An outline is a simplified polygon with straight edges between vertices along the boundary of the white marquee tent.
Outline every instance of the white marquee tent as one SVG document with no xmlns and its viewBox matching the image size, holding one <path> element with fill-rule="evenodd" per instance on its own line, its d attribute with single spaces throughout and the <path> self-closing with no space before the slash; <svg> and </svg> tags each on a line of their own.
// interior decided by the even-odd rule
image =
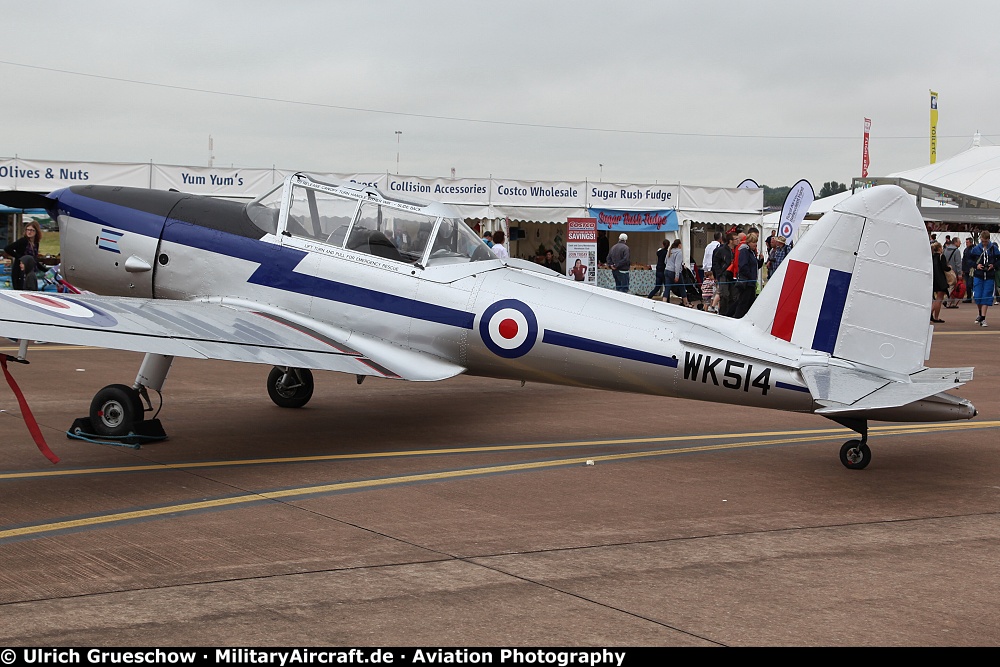
<svg viewBox="0 0 1000 667">
<path fill-rule="evenodd" d="M 927 221 L 933 221 L 944 216 L 925 209 L 958 210 L 963 197 L 975 200 L 986 200 L 976 203 L 981 206 L 994 202 L 999 206 L 995 213 L 1000 217 L 1000 146 L 975 146 L 950 158 L 922 167 L 894 173 L 884 178 L 855 179 L 854 188 L 870 185 L 895 182 L 911 192 Z M 815 200 L 809 209 L 800 231 L 808 229 L 812 221 L 817 219 L 852 194 L 851 190 Z M 769 235 L 771 230 L 776 229 L 780 220 L 780 211 L 764 215 L 763 228 Z M 982 223 L 984 219 L 970 220 L 970 224 Z"/>
</svg>

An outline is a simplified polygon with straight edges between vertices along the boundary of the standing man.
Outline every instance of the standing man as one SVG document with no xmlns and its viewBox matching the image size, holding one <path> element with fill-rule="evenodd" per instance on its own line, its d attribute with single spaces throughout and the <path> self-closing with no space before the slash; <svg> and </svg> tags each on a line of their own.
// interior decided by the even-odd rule
<svg viewBox="0 0 1000 667">
<path fill-rule="evenodd" d="M 611 267 L 616 287 L 616 291 L 627 293 L 629 291 L 630 279 L 629 271 L 631 262 L 630 259 L 630 250 L 627 244 L 627 234 L 621 233 L 619 236 L 619 242 L 612 247 L 609 252 L 607 258 L 607 263 Z"/>
<path fill-rule="evenodd" d="M 944 303 L 944 307 L 949 308 L 953 308 L 957 307 L 958 303 L 957 299 L 953 300 L 949 299 L 961 274 L 961 267 L 963 258 L 958 235 L 951 239 L 943 249 L 943 254 L 952 272 L 949 278 L 948 292 Z"/>
<path fill-rule="evenodd" d="M 973 281 L 973 275 L 975 264 L 975 258 L 972 251 L 976 248 L 974 239 L 971 236 L 966 238 L 966 246 L 963 252 L 962 267 L 963 275 L 966 285 L 966 292 L 965 303 L 972 303 Z"/>
<path fill-rule="evenodd" d="M 745 244 L 739 248 L 738 256 L 737 291 L 738 295 L 736 305 L 732 317 L 741 318 L 746 314 L 754 302 L 756 297 L 757 279 L 762 260 L 758 253 L 758 237 L 755 232 L 746 237 Z"/>
<path fill-rule="evenodd" d="M 768 281 L 774 275 L 780 265 L 787 256 L 789 252 L 787 246 L 785 236 L 780 235 L 775 237 L 770 254 L 768 268 Z"/>
<path fill-rule="evenodd" d="M 988 326 L 986 322 L 986 314 L 989 306 L 993 304 L 995 292 L 995 277 L 997 265 L 1000 264 L 1000 249 L 995 242 L 990 242 L 990 232 L 982 231 L 980 235 L 981 243 L 974 248 L 974 255 L 975 262 L 974 273 L 973 297 L 980 313 L 974 322 L 982 327 Z"/>
<path fill-rule="evenodd" d="M 713 255 L 712 266 L 712 271 L 715 278 L 719 297 L 718 313 L 728 315 L 732 300 L 733 274 L 727 270 L 733 260 L 733 251 L 735 243 L 735 235 L 731 232 L 725 235 L 725 243 L 721 243 L 716 249 Z"/>
<path fill-rule="evenodd" d="M 555 259 L 554 253 L 551 249 L 546 251 L 543 266 L 561 275 L 562 275 L 562 267 L 559 261 Z"/>
<path fill-rule="evenodd" d="M 774 245 L 777 239 L 777 230 L 772 230 L 770 236 L 766 239 L 765 244 L 765 248 L 768 254 L 775 247 Z"/>
</svg>

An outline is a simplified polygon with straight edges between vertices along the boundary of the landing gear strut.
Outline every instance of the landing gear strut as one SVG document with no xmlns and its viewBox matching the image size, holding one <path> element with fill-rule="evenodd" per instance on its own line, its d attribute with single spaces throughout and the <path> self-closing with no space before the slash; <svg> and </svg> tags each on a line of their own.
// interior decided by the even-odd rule
<svg viewBox="0 0 1000 667">
<path fill-rule="evenodd" d="M 314 384 L 312 373 L 309 369 L 274 366 L 270 372 L 267 381 L 267 390 L 272 401 L 280 407 L 289 408 L 298 408 L 307 404 L 313 394 Z"/>
<path fill-rule="evenodd" d="M 93 435 L 120 440 L 133 445 L 144 440 L 161 440 L 167 437 L 158 419 L 145 420 L 145 412 L 153 409 L 148 396 L 147 387 L 160 391 L 173 359 L 169 356 L 147 353 L 143 361 L 133 386 L 114 384 L 102 388 L 94 397 L 90 406 L 89 417 L 75 420 L 70 430 L 73 435 L 82 437 Z"/>
<path fill-rule="evenodd" d="M 860 434 L 862 439 L 853 439 L 845 442 L 840 451 L 840 459 L 843 465 L 849 469 L 858 470 L 866 468 L 872 460 L 872 454 L 867 442 L 868 430 L 867 419 L 828 417 L 834 421 Z"/>
</svg>

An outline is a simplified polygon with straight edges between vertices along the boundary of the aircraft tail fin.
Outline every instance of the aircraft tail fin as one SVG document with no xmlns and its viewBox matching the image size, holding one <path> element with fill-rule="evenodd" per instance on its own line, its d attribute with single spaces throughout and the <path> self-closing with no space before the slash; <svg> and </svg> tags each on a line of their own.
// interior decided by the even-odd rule
<svg viewBox="0 0 1000 667">
<path fill-rule="evenodd" d="M 778 338 L 843 359 L 881 369 L 907 375 L 920 370 L 929 354 L 932 329 L 929 325 L 932 285 L 932 266 L 926 230 L 921 214 L 908 193 L 895 186 L 879 186 L 856 193 L 823 216 L 798 242 L 765 287 L 745 318 L 758 328 Z"/>
</svg>

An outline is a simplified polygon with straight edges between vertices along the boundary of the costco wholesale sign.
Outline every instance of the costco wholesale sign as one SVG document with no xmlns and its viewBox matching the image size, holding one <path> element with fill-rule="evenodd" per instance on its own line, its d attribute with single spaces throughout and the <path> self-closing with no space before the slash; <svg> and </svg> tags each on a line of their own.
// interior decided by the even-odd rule
<svg viewBox="0 0 1000 667">
<path fill-rule="evenodd" d="M 374 186 L 393 197 L 433 201 L 455 206 L 463 217 L 541 221 L 562 223 L 572 216 L 603 216 L 600 229 L 632 231 L 675 231 L 679 220 L 686 219 L 730 224 L 759 223 L 763 204 L 762 189 L 714 188 L 673 184 L 595 183 L 588 181 L 532 181 L 496 178 L 426 178 L 385 173 L 311 173 L 322 179 Z M 0 190 L 22 190 L 46 193 L 74 185 L 108 185 L 165 190 L 174 189 L 186 193 L 248 200 L 267 193 L 295 171 L 279 169 L 186 166 L 140 163 L 78 162 L 0 158 Z"/>
</svg>

